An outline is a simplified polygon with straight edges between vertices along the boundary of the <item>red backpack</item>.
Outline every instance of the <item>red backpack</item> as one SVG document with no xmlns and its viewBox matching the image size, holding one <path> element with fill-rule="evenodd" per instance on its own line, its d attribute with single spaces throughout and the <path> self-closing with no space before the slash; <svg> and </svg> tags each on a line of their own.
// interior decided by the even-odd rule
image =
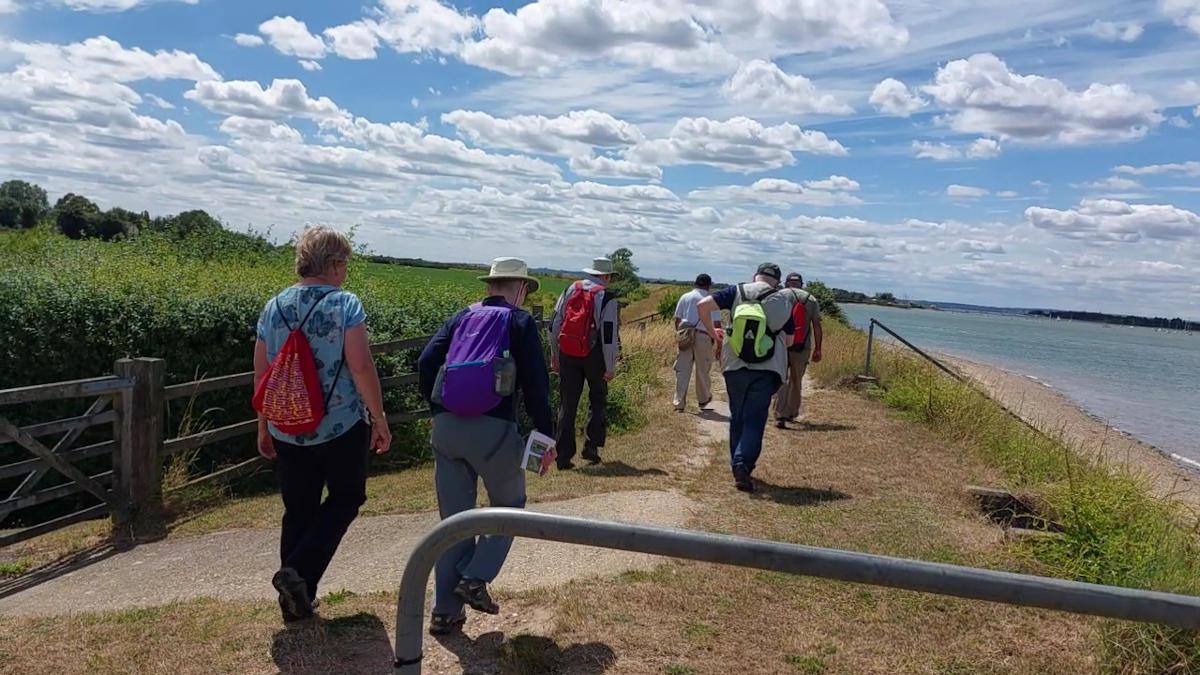
<svg viewBox="0 0 1200 675">
<path fill-rule="evenodd" d="M 290 332 L 285 342 L 257 384 L 252 400 L 252 406 L 283 434 L 296 435 L 311 433 L 317 429 L 326 413 L 328 402 L 341 371 L 340 365 L 328 395 L 323 394 L 311 347 L 303 327 L 318 305 L 334 290 L 319 297 L 295 328 L 288 325 L 276 296 L 276 310 Z"/>
<path fill-rule="evenodd" d="M 792 315 L 793 321 L 795 325 L 795 332 L 793 345 L 798 348 L 804 344 L 806 340 L 809 326 L 807 315 L 807 307 L 805 302 L 798 302 L 793 306 Z"/>
<path fill-rule="evenodd" d="M 590 288 L 585 288 L 583 280 L 575 283 L 575 290 L 563 309 L 563 318 L 558 338 L 560 352 L 569 356 L 582 358 L 590 354 L 592 347 L 592 337 L 596 328 L 595 321 L 596 297 L 605 291 L 605 287 L 598 284 L 592 284 Z"/>
</svg>

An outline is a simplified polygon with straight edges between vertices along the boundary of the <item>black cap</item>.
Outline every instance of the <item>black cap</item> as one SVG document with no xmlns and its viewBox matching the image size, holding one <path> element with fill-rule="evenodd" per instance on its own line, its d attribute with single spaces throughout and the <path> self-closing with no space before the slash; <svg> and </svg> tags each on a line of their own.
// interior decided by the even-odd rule
<svg viewBox="0 0 1200 675">
<path fill-rule="evenodd" d="M 789 284 L 794 281 L 803 286 L 803 278 L 801 274 L 796 272 L 788 273 L 785 283 Z"/>
<path fill-rule="evenodd" d="M 756 274 L 769 276 L 777 281 L 782 279 L 782 274 L 778 265 L 769 262 L 759 265 Z"/>
<path fill-rule="evenodd" d="M 701 273 L 696 278 L 694 285 L 698 288 L 706 289 L 712 286 L 712 281 L 711 276 L 705 273 Z"/>
</svg>

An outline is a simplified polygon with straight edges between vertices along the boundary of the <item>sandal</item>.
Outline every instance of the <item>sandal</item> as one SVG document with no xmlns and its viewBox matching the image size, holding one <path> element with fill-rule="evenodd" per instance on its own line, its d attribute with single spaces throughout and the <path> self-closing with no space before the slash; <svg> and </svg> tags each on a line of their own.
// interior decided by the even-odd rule
<svg viewBox="0 0 1200 675">
<path fill-rule="evenodd" d="M 429 631 L 430 635 L 439 636 L 448 635 L 462 628 L 465 623 L 466 617 L 464 613 L 457 616 L 446 614 L 438 614 L 436 613 L 431 615 Z"/>
</svg>

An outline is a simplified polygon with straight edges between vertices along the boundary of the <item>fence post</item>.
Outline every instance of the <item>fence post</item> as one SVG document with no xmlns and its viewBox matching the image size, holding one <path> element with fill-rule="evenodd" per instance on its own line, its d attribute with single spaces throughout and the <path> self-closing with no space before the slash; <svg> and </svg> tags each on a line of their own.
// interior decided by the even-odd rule
<svg viewBox="0 0 1200 675">
<path fill-rule="evenodd" d="M 869 325 L 868 341 L 866 349 L 866 358 L 864 371 L 864 375 L 870 376 L 871 372 L 871 366 L 873 342 L 874 327 L 875 325 L 874 319 L 871 319 Z"/>
<path fill-rule="evenodd" d="M 164 392 L 165 362 L 160 358 L 119 359 L 114 366 L 115 375 L 133 381 L 133 386 L 122 391 L 116 402 L 120 413 L 118 441 L 114 454 L 114 475 L 120 506 L 113 514 L 113 528 L 115 536 L 134 540 L 161 536 L 162 530 L 161 452 L 163 444 Z"/>
<path fill-rule="evenodd" d="M 532 306 L 532 316 L 535 322 L 538 327 L 539 331 L 542 329 L 542 324 L 544 320 L 544 309 L 542 305 L 538 304 Z"/>
</svg>

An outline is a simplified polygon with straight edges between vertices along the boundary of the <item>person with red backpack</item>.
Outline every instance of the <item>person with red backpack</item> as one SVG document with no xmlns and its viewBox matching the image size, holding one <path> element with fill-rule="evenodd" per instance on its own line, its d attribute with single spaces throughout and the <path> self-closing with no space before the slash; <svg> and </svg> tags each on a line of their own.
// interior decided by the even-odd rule
<svg viewBox="0 0 1200 675">
<path fill-rule="evenodd" d="M 279 605 L 285 622 L 312 617 L 320 581 L 346 531 L 366 499 L 367 464 L 370 448 L 380 455 L 388 451 L 392 437 L 384 414 L 381 384 L 370 352 L 364 308 L 356 295 L 342 290 L 352 249 L 348 237 L 328 227 L 306 228 L 295 245 L 295 268 L 300 281 L 267 301 L 258 322 L 254 356 L 255 390 L 252 402 L 258 413 L 258 451 L 263 458 L 275 461 L 285 510 L 282 520 L 280 548 L 281 567 L 271 580 L 279 595 Z"/>
<path fill-rule="evenodd" d="M 775 410 L 777 428 L 786 429 L 788 422 L 796 422 L 801 413 L 802 395 L 802 382 L 809 362 L 820 362 L 822 358 L 823 336 L 819 304 L 815 297 L 803 289 L 803 277 L 794 271 L 787 276 L 785 287 L 797 297 L 793 307 L 792 316 L 795 327 L 792 345 L 788 347 L 788 377 L 776 396 Z"/>
<path fill-rule="evenodd" d="M 520 508 L 525 505 L 525 443 L 518 431 L 516 396 L 519 389 L 535 430 L 548 438 L 553 432 L 553 418 L 549 398 L 549 380 L 537 321 L 521 307 L 527 295 L 537 291 L 540 283 L 528 274 L 527 264 L 518 258 L 497 258 L 487 276 L 479 277 L 488 284 L 488 297 L 451 317 L 424 348 L 418 360 L 418 386 L 433 415 L 432 444 L 435 462 L 435 486 L 442 519 L 476 506 L 478 483 L 482 478 L 491 506 Z M 435 597 L 429 631 L 434 635 L 445 635 L 460 630 L 466 619 L 464 606 L 493 615 L 500 611 L 487 588 L 499 573 L 512 544 L 512 537 L 488 535 L 459 542 L 446 551 L 435 565 Z"/>
<path fill-rule="evenodd" d="M 619 304 L 606 288 L 614 269 L 612 261 L 607 258 L 596 258 L 592 267 L 584 270 L 585 278 L 568 286 L 557 301 L 551 320 L 550 341 L 552 358 L 551 369 L 560 375 L 560 404 L 557 441 L 557 466 L 561 471 L 576 468 L 572 460 L 576 452 L 576 417 L 584 383 L 589 388 L 589 411 L 584 438 L 583 459 L 594 465 L 602 461 L 599 452 L 606 443 L 608 383 L 615 377 L 619 340 Z"/>
</svg>

